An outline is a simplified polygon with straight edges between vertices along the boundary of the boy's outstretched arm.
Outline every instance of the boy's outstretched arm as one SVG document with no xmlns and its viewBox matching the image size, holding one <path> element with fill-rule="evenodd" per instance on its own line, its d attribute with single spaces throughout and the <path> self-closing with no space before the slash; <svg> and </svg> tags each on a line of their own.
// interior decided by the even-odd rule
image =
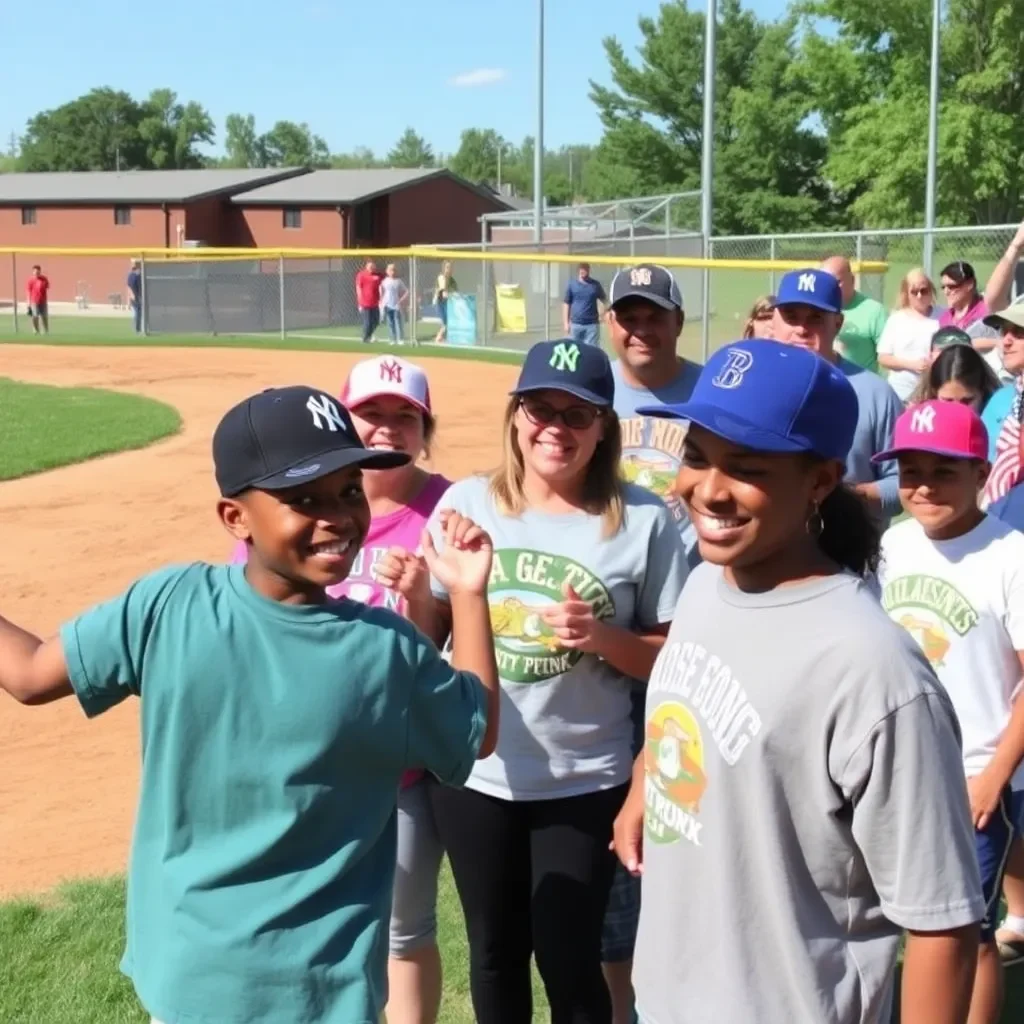
<svg viewBox="0 0 1024 1024">
<path fill-rule="evenodd" d="M 452 668 L 471 672 L 479 678 L 487 693 L 488 701 L 486 730 L 477 756 L 479 760 L 493 753 L 497 742 L 500 701 L 500 687 L 487 596 L 487 584 L 490 573 L 493 549 L 489 535 L 471 520 L 450 509 L 440 512 L 439 520 L 444 546 L 439 553 L 429 532 L 425 529 L 422 540 L 424 555 L 430 570 L 447 591 L 452 613 Z"/>
<path fill-rule="evenodd" d="M 0 687 L 21 703 L 27 705 L 42 705 L 73 695 L 61 641 L 57 636 L 45 642 L 0 616 Z"/>
</svg>

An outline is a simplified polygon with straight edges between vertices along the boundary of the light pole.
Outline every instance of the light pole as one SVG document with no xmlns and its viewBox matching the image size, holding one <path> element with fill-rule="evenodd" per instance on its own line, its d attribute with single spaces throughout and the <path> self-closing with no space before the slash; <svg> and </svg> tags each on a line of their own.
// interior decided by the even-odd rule
<svg viewBox="0 0 1024 1024">
<path fill-rule="evenodd" d="M 705 35 L 701 173 L 701 229 L 704 257 L 708 258 L 711 254 L 712 221 L 713 207 L 714 143 L 715 118 L 714 113 L 715 91 L 715 68 L 717 13 L 717 0 L 707 0 Z M 702 274 L 702 352 L 705 361 L 709 353 L 710 325 L 710 269 L 705 267 Z"/>
<path fill-rule="evenodd" d="M 922 263 L 926 274 L 931 278 L 934 258 L 934 235 L 936 207 L 939 84 L 940 56 L 941 0 L 933 0 L 930 79 L 929 124 L 926 182 L 925 237 Z"/>
<path fill-rule="evenodd" d="M 537 120 L 534 159 L 534 242 L 540 244 L 543 240 L 543 173 L 544 137 L 544 0 L 537 0 L 538 4 L 537 47 Z"/>
</svg>

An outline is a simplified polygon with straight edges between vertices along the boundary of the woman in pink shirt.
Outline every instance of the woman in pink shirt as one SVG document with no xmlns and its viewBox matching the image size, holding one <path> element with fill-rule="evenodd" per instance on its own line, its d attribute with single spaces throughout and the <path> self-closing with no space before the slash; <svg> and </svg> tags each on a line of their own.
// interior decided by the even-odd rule
<svg viewBox="0 0 1024 1024">
<path fill-rule="evenodd" d="M 412 457 L 408 464 L 396 469 L 364 472 L 363 481 L 372 516 L 369 534 L 346 581 L 328 590 L 331 597 L 343 597 L 407 614 L 406 598 L 401 594 L 415 588 L 401 576 L 421 572 L 420 540 L 425 524 L 451 481 L 420 466 L 420 457 L 429 455 L 435 428 L 426 373 L 417 365 L 388 355 L 358 362 L 352 367 L 341 398 L 349 411 L 361 439 L 368 448 L 405 451 Z M 441 961 L 436 939 L 436 904 L 438 873 L 443 852 L 426 793 L 427 781 L 423 774 L 413 772 L 403 779 L 398 802 L 398 852 L 390 932 L 388 1024 L 433 1024 L 439 1012 L 442 978 Z M 245 543 L 237 547 L 232 561 L 246 561 Z M 446 638 L 434 637 L 439 647 Z"/>
</svg>

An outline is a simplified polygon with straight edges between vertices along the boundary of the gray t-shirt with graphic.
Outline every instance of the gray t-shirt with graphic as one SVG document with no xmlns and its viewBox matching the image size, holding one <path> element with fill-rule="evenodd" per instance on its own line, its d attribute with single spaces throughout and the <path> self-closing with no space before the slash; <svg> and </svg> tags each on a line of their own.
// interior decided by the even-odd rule
<svg viewBox="0 0 1024 1024">
<path fill-rule="evenodd" d="M 950 703 L 914 642 L 890 620 L 863 583 L 847 573 L 759 594 L 742 593 L 724 580 L 722 568 L 702 563 L 691 575 L 648 687 L 644 757 L 646 766 L 643 895 L 634 973 L 638 1007 L 643 1024 L 717 1024 L 752 1021 L 824 1024 L 887 1024 L 901 929 L 936 931 L 980 922 L 984 909 L 955 716 Z"/>
<path fill-rule="evenodd" d="M 696 533 L 682 503 L 671 491 L 680 465 L 687 423 L 672 419 L 636 415 L 636 409 L 648 406 L 679 404 L 689 400 L 702 368 L 692 362 L 684 362 L 677 377 L 665 387 L 654 390 L 636 387 L 624 380 L 620 360 L 612 363 L 615 386 L 614 409 L 620 419 L 623 445 L 622 471 L 625 478 L 655 493 L 666 503 L 680 532 L 690 565 L 696 565 L 700 560 Z"/>
<path fill-rule="evenodd" d="M 470 517 L 490 534 L 495 548 L 487 594 L 501 684 L 501 721 L 496 752 L 476 764 L 466 786 L 495 797 L 518 800 L 561 798 L 613 787 L 627 781 L 631 771 L 631 680 L 598 656 L 562 648 L 540 616 L 541 609 L 565 601 L 561 588 L 566 580 L 606 623 L 640 632 L 670 621 L 688 571 L 682 545 L 668 510 L 658 498 L 640 487 L 625 486 L 625 527 L 612 537 L 603 537 L 603 519 L 580 512 L 555 515 L 527 509 L 520 517 L 499 514 L 484 477 L 474 476 L 454 484 L 439 501 L 428 526 L 437 538 L 437 515 L 448 507 Z M 432 583 L 436 596 L 447 596 L 436 578 Z"/>
</svg>

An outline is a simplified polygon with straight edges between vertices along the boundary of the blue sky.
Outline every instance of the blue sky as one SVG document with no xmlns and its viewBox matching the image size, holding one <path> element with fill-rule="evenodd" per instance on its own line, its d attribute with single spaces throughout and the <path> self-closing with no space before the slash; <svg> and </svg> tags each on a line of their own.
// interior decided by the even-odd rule
<svg viewBox="0 0 1024 1024">
<path fill-rule="evenodd" d="M 172 3 L 48 0 L 42 20 L 32 18 L 0 37 L 0 145 L 6 151 L 11 131 L 21 133 L 28 118 L 100 85 L 123 89 L 138 98 L 163 85 L 208 107 L 221 136 L 227 113 L 254 113 L 259 131 L 281 118 L 307 122 L 337 152 L 365 145 L 383 154 L 409 125 L 441 152 L 454 152 L 462 129 L 489 126 L 516 143 L 534 131 L 536 116 L 535 81 L 536 0 L 385 0 L 381 4 L 341 0 L 176 0 Z M 546 145 L 553 147 L 572 142 L 596 142 L 601 126 L 587 97 L 589 80 L 609 80 L 601 39 L 615 34 L 631 53 L 639 40 L 637 17 L 657 12 L 658 0 L 590 0 L 581 6 L 565 0 L 547 0 Z M 785 0 L 749 0 L 762 16 L 774 17 L 784 9 Z"/>
</svg>

